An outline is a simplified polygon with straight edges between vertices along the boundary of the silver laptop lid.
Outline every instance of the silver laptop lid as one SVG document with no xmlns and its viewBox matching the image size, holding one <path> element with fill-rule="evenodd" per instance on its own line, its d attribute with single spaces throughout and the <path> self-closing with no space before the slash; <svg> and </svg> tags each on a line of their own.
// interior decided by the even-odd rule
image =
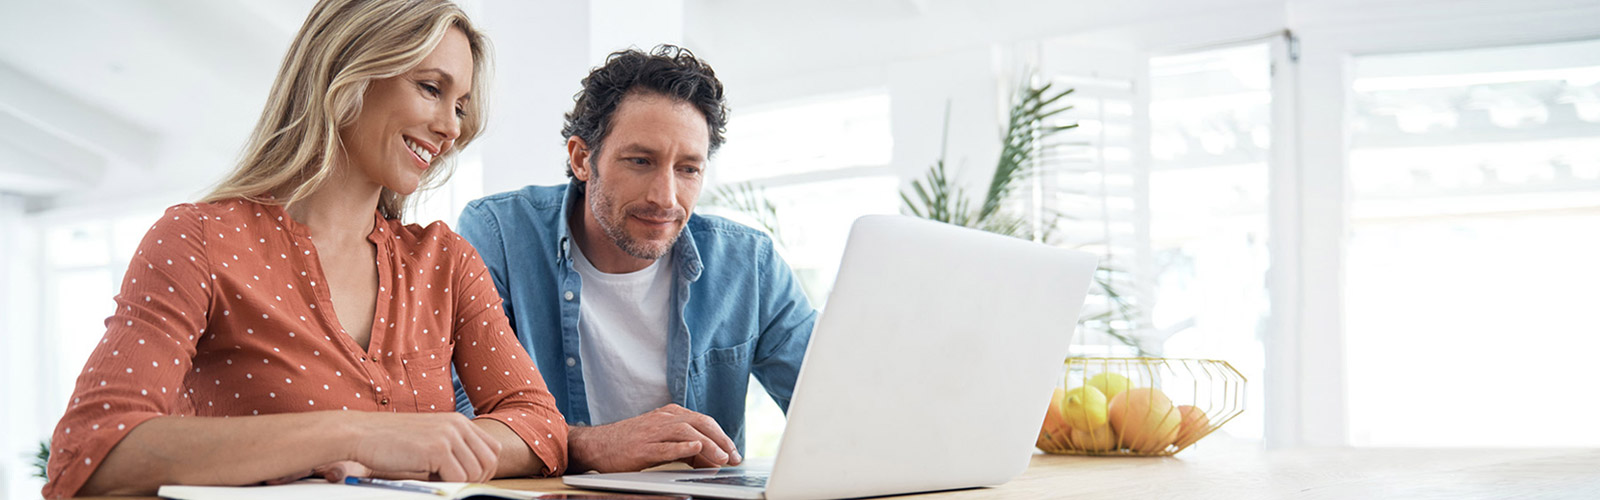
<svg viewBox="0 0 1600 500">
<path fill-rule="evenodd" d="M 904 216 L 866 216 L 854 223 L 834 287 L 811 341 L 789 410 L 787 426 L 766 492 L 767 499 L 859 497 L 1002 484 L 1026 469 L 1034 442 L 1096 266 L 1095 255 Z"/>
</svg>

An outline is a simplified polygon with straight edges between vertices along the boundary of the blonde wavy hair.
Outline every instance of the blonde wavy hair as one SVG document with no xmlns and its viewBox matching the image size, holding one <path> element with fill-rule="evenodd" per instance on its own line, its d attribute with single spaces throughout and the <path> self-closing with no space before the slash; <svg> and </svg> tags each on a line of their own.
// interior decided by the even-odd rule
<svg viewBox="0 0 1600 500">
<path fill-rule="evenodd" d="M 292 204 L 312 194 L 331 177 L 338 162 L 331 160 L 344 154 L 338 130 L 353 123 L 362 110 L 364 94 L 370 82 L 403 74 L 429 55 L 452 27 L 466 33 L 473 61 L 472 98 L 465 101 L 459 136 L 439 167 L 426 170 L 417 191 L 441 185 L 453 170 L 455 153 L 472 141 L 484 129 L 488 42 L 459 7 L 447 0 L 319 0 L 296 35 L 277 75 L 266 104 L 237 167 L 200 201 L 209 202 L 239 198 L 266 204 Z M 377 208 L 386 219 L 401 219 L 409 196 L 383 188 Z"/>
</svg>

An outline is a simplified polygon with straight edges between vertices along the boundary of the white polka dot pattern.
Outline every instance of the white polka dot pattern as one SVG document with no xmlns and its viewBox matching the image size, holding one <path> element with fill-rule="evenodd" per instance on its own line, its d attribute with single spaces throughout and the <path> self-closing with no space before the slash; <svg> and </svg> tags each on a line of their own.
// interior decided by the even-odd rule
<svg viewBox="0 0 1600 500">
<path fill-rule="evenodd" d="M 514 337 L 494 333 L 511 330 L 491 282 L 477 279 L 486 269 L 470 246 L 441 222 L 422 227 L 376 217 L 376 229 L 368 239 L 376 246 L 381 287 L 369 347 L 365 352 L 340 330 L 322 275 L 308 230 L 288 217 L 280 207 L 232 201 L 174 206 L 149 231 L 129 267 L 106 332 L 80 376 L 72 400 L 53 437 L 46 498 L 72 496 L 125 434 L 147 419 L 167 415 L 226 417 L 334 409 L 393 412 L 454 411 L 453 392 L 450 381 L 450 364 L 482 366 L 485 370 L 460 370 L 464 385 L 483 388 L 469 393 L 479 416 L 503 422 L 527 442 L 551 475 L 566 468 L 565 423 L 531 360 L 504 355 L 521 350 Z M 534 425 L 535 419 L 510 419 L 514 415 L 542 415 L 546 423 Z"/>
</svg>

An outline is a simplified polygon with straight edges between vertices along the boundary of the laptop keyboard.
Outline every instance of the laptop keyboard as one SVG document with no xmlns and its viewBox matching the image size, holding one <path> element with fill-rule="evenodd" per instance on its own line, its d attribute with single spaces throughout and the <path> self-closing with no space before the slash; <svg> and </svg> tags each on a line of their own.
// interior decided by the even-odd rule
<svg viewBox="0 0 1600 500">
<path fill-rule="evenodd" d="M 764 488 L 767 482 L 768 476 L 764 475 L 731 475 L 729 476 L 718 476 L 702 478 L 681 479 L 675 480 L 679 482 L 702 483 Z"/>
</svg>

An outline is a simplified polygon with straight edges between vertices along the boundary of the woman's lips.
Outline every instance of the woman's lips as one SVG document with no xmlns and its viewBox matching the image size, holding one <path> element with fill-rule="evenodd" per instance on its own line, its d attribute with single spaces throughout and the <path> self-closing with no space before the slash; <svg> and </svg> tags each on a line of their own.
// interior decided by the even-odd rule
<svg viewBox="0 0 1600 500">
<path fill-rule="evenodd" d="M 408 148 L 407 147 L 406 151 L 413 161 L 415 165 L 420 169 L 425 170 L 430 167 L 430 164 L 425 161 L 413 151 Z"/>
</svg>

